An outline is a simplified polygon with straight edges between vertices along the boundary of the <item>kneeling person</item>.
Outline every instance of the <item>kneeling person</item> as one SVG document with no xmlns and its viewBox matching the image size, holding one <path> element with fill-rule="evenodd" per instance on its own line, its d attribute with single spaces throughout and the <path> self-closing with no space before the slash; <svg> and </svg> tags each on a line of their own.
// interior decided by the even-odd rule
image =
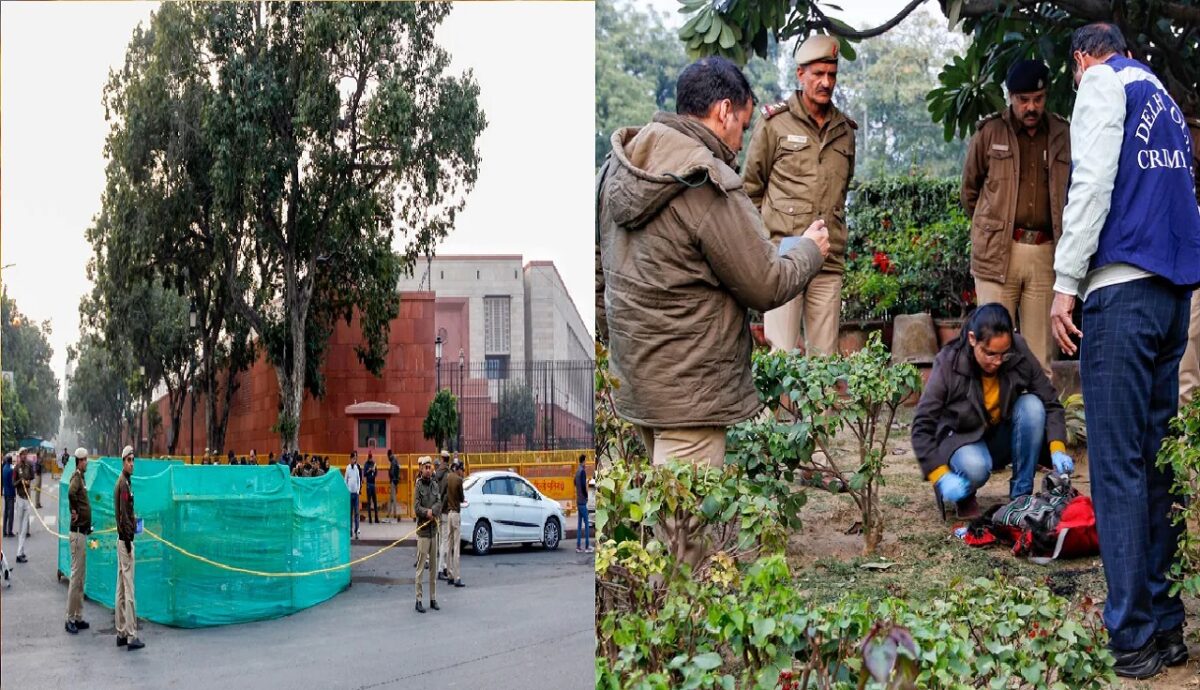
<svg viewBox="0 0 1200 690">
<path fill-rule="evenodd" d="M 918 404 L 913 423 L 912 444 L 922 471 L 942 500 L 956 503 L 959 517 L 970 518 L 979 515 L 975 492 L 986 483 L 992 471 L 1011 463 L 1010 499 L 1033 493 L 1035 469 L 1047 441 L 1055 472 L 1072 473 L 1074 464 L 1065 451 L 1065 418 L 1058 394 L 1022 337 L 1014 333 L 1010 313 L 998 302 L 980 306 L 965 325 L 959 338 L 947 344 L 936 357 L 930 377 Z"/>
</svg>

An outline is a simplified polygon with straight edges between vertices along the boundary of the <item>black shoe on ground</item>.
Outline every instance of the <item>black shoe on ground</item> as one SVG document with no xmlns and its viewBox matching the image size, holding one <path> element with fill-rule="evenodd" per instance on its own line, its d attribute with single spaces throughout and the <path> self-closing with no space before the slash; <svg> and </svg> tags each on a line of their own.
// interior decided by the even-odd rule
<svg viewBox="0 0 1200 690">
<path fill-rule="evenodd" d="M 464 583 L 459 579 L 457 579 L 453 581 L 453 585 L 456 587 L 465 587 Z"/>
<path fill-rule="evenodd" d="M 1111 650 L 1115 659 L 1114 670 L 1116 674 L 1121 677 L 1139 680 L 1153 677 L 1162 671 L 1164 666 L 1154 639 L 1150 639 L 1141 649 L 1129 651 Z"/>
<path fill-rule="evenodd" d="M 1159 655 L 1165 665 L 1173 667 L 1183 664 L 1188 660 L 1189 654 L 1184 638 L 1182 625 L 1170 630 L 1157 632 L 1153 638 Z"/>
<path fill-rule="evenodd" d="M 437 575 L 437 579 L 440 580 L 446 580 L 445 572 L 443 571 L 438 571 Z"/>
<path fill-rule="evenodd" d="M 436 600 L 431 600 L 430 604 L 430 608 L 434 610 L 440 610 L 440 606 L 438 604 Z"/>
<path fill-rule="evenodd" d="M 420 613 L 425 613 L 425 609 L 421 602 L 417 601 L 415 606 L 415 610 Z"/>
<path fill-rule="evenodd" d="M 128 641 L 127 647 L 127 651 L 131 651 L 143 648 L 146 646 L 139 638 L 136 637 Z"/>
<path fill-rule="evenodd" d="M 65 631 L 71 634 L 78 634 L 78 629 L 75 623 L 71 621 L 67 621 L 65 625 Z"/>
<path fill-rule="evenodd" d="M 26 563 L 28 559 L 27 559 L 25 555 L 18 555 L 15 560 L 18 563 Z"/>
<path fill-rule="evenodd" d="M 116 644 L 119 648 L 127 645 L 127 640 L 125 637 L 118 635 L 116 640 Z"/>
<path fill-rule="evenodd" d="M 75 621 L 75 625 L 78 630 L 85 630 L 90 628 L 90 624 L 85 621 L 81 620 L 79 621 Z"/>
</svg>

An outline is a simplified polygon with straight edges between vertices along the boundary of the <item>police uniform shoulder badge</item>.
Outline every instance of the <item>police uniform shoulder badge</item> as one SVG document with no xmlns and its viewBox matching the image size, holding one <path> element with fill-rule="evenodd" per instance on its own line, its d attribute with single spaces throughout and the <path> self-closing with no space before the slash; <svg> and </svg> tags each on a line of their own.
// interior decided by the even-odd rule
<svg viewBox="0 0 1200 690">
<path fill-rule="evenodd" d="M 858 123 L 852 118 L 847 115 L 845 117 L 848 124 L 852 129 L 857 130 L 859 127 Z"/>
<path fill-rule="evenodd" d="M 976 128 L 977 130 L 988 122 L 989 122 L 1001 116 L 1001 112 L 997 112 L 989 115 L 979 120 L 976 124 Z"/>
<path fill-rule="evenodd" d="M 765 119 L 769 119 L 782 112 L 788 109 L 788 102 L 786 100 L 771 104 L 763 105 L 760 111 Z"/>
</svg>

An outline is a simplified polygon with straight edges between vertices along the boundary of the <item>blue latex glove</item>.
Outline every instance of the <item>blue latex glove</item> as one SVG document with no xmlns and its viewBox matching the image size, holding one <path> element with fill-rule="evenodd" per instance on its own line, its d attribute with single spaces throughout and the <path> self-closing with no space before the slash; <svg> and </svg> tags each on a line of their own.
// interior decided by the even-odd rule
<svg viewBox="0 0 1200 690">
<path fill-rule="evenodd" d="M 1074 467 L 1073 461 L 1069 455 L 1062 451 L 1052 452 L 1052 463 L 1056 473 L 1069 475 L 1073 473 Z"/>
<path fill-rule="evenodd" d="M 953 472 L 948 472 L 937 480 L 936 486 L 942 497 L 946 501 L 955 503 L 965 498 L 969 493 L 971 489 L 969 482 L 961 476 Z"/>
</svg>

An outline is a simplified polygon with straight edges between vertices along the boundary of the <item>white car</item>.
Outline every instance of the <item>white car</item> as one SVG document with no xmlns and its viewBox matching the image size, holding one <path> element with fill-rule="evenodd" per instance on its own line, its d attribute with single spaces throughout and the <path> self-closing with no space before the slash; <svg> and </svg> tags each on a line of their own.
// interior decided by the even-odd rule
<svg viewBox="0 0 1200 690">
<path fill-rule="evenodd" d="M 477 555 L 486 555 L 496 544 L 525 544 L 540 543 L 547 549 L 556 549 L 561 541 L 566 521 L 560 504 L 540 493 L 537 488 L 515 472 L 507 471 L 486 471 L 470 474 L 463 483 L 464 501 L 461 508 L 461 528 L 462 540 L 470 545 Z"/>
</svg>

